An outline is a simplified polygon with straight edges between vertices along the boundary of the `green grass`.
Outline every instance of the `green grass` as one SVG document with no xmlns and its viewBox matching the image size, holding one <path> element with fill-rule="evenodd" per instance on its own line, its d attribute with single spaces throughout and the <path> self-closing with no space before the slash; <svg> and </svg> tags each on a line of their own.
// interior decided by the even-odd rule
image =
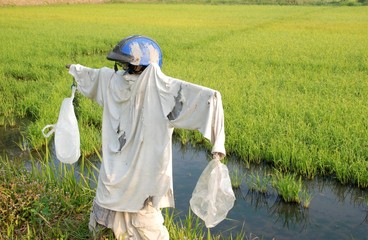
<svg viewBox="0 0 368 240">
<path fill-rule="evenodd" d="M 276 172 L 275 176 L 272 182 L 272 184 L 283 201 L 293 203 L 301 203 L 300 192 L 301 194 L 302 189 L 302 185 L 301 178 L 296 179 L 296 175 L 287 174 L 283 174 L 279 172 Z"/>
<path fill-rule="evenodd" d="M 241 173 L 241 172 L 238 168 L 234 168 L 231 170 L 229 170 L 229 174 L 231 182 L 231 184 L 233 189 L 239 189 L 242 183 L 245 176 L 245 174 Z"/>
<path fill-rule="evenodd" d="M 102 5 L 64 5 L 29 7 L 0 7 L 0 26 L 2 30 L 0 52 L 0 123 L 9 126 L 19 125 L 26 120 L 30 123 L 22 127 L 26 139 L 38 150 L 45 142 L 40 130 L 47 124 L 56 122 L 62 99 L 69 96 L 72 80 L 64 67 L 67 63 L 80 63 L 92 67 L 113 66 L 104 57 L 120 39 L 128 35 L 139 33 L 153 37 L 161 46 L 164 53 L 163 71 L 168 75 L 220 90 L 223 98 L 226 126 L 226 146 L 228 153 L 237 156 L 247 162 L 270 164 L 279 171 L 294 173 L 311 179 L 317 175 L 335 176 L 338 181 L 364 188 L 368 187 L 368 135 L 367 120 L 368 104 L 365 98 L 368 94 L 368 22 L 367 7 L 292 6 L 221 5 L 179 4 L 106 4 Z M 94 153 L 94 149 L 100 147 L 101 108 L 77 94 L 76 101 L 76 110 L 80 126 L 83 155 Z M 196 132 L 176 131 L 183 142 L 190 140 L 203 143 L 203 139 Z"/>
<path fill-rule="evenodd" d="M 257 192 L 263 194 L 267 194 L 267 193 L 269 190 L 271 179 L 269 175 L 256 172 L 257 173 L 252 173 L 248 174 L 248 176 L 246 182 L 249 189 L 249 190 Z"/>
<path fill-rule="evenodd" d="M 238 5 L 246 4 L 269 5 L 316 5 L 320 6 L 321 5 L 344 6 L 362 6 L 367 5 L 367 0 L 139 0 L 139 2 L 144 3 L 175 3 L 175 4 L 179 3 L 184 4 L 182 3 L 191 4 L 216 4 L 214 5 L 223 4 L 240 4 Z M 115 3 L 126 3 L 137 2 L 134 0 L 112 0 L 108 2 Z"/>
<path fill-rule="evenodd" d="M 2 223 L 0 227 L 0 239 L 85 239 L 88 234 L 88 214 L 93 198 L 93 190 L 82 182 L 76 182 L 73 171 L 66 171 L 65 166 L 61 166 L 57 172 L 55 166 L 47 164 L 47 159 L 39 165 L 37 161 L 33 160 L 33 165 L 31 171 L 25 170 L 23 163 L 15 160 L 9 160 L 1 157 L 0 162 L 1 178 L 0 209 L 1 213 L 0 220 Z"/>
<path fill-rule="evenodd" d="M 305 190 L 302 190 L 300 194 L 301 195 L 300 199 L 301 197 L 302 206 L 305 208 L 309 208 L 309 204 L 310 205 L 312 199 L 312 195 Z"/>
</svg>

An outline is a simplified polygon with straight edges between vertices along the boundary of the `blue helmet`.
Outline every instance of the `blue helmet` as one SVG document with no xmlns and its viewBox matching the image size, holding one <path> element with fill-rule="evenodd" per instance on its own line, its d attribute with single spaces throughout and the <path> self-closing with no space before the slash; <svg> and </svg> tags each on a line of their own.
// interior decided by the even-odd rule
<svg viewBox="0 0 368 240">
<path fill-rule="evenodd" d="M 162 53 L 160 48 L 158 44 L 153 40 L 147 37 L 139 35 L 133 35 L 135 36 L 130 36 L 123 39 L 116 45 L 112 51 L 108 54 L 107 59 L 113 61 L 125 64 L 127 63 L 138 66 L 138 65 L 143 66 L 147 66 L 151 63 L 157 63 L 161 68 L 162 64 Z"/>
</svg>

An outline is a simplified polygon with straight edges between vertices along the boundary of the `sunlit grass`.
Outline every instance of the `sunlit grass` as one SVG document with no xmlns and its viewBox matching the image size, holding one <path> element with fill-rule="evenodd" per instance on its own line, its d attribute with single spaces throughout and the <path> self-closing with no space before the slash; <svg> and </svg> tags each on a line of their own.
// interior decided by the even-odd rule
<svg viewBox="0 0 368 240">
<path fill-rule="evenodd" d="M 297 203 L 299 204 L 301 202 L 300 193 L 302 190 L 302 185 L 301 178 L 297 178 L 295 175 L 289 174 L 283 174 L 280 172 L 276 172 L 273 179 L 272 184 L 283 201 L 290 203 Z"/>
</svg>

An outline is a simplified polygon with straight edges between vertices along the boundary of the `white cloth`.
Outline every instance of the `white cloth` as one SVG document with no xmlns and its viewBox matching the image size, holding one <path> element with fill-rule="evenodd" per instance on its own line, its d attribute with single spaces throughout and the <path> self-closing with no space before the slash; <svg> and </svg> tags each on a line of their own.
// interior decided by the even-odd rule
<svg viewBox="0 0 368 240">
<path fill-rule="evenodd" d="M 102 230 L 101 225 L 111 229 L 114 233 L 116 239 L 127 240 L 169 240 L 169 235 L 168 231 L 164 225 L 163 226 L 164 220 L 160 209 L 157 209 L 152 206 L 152 202 L 148 199 L 146 200 L 144 208 L 135 213 L 123 212 L 116 212 L 102 208 L 95 203 L 93 205 L 93 210 L 90 216 L 89 229 L 96 234 L 101 230 Z"/>
<path fill-rule="evenodd" d="M 78 84 L 79 91 L 84 95 L 92 99 L 103 107 L 102 134 L 102 148 L 103 160 L 100 171 L 95 201 L 101 207 L 120 212 L 138 212 L 144 205 L 145 200 L 151 197 L 154 208 L 174 207 L 172 171 L 172 134 L 174 128 L 197 129 L 213 144 L 212 152 L 218 152 L 225 155 L 225 141 L 223 107 L 220 93 L 214 90 L 173 78 L 164 75 L 157 64 L 150 64 L 140 76 L 130 75 L 121 71 L 116 72 L 109 68 L 94 69 L 78 65 L 70 65 L 69 73 L 73 75 Z"/>
</svg>

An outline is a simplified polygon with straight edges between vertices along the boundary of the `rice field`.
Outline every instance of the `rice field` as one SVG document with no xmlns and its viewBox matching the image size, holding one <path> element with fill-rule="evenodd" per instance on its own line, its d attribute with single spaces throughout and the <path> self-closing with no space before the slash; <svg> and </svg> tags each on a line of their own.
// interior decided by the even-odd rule
<svg viewBox="0 0 368 240">
<path fill-rule="evenodd" d="M 65 69 L 65 64 L 78 63 L 91 67 L 114 66 L 104 57 L 118 41 L 127 35 L 142 34 L 153 38 L 161 45 L 164 55 L 163 72 L 171 76 L 219 90 L 222 95 L 224 105 L 228 154 L 236 156 L 246 163 L 268 164 L 283 174 L 296 174 L 305 178 L 313 178 L 318 175 L 332 177 L 344 184 L 352 184 L 361 188 L 368 188 L 368 125 L 367 121 L 368 105 L 366 98 L 368 94 L 368 17 L 366 6 L 285 6 L 174 4 L 140 3 L 123 3 L 119 4 L 30 6 L 24 7 L 0 7 L 0 44 L 0 125 L 20 128 L 30 148 L 39 149 L 46 144 L 41 129 L 47 124 L 56 123 L 61 100 L 69 96 L 72 79 Z M 82 154 L 89 155 L 100 147 L 101 108 L 77 94 L 76 101 L 76 110 L 80 126 Z M 176 134 L 184 142 L 190 141 L 204 143 L 198 133 L 178 130 Z"/>
</svg>

